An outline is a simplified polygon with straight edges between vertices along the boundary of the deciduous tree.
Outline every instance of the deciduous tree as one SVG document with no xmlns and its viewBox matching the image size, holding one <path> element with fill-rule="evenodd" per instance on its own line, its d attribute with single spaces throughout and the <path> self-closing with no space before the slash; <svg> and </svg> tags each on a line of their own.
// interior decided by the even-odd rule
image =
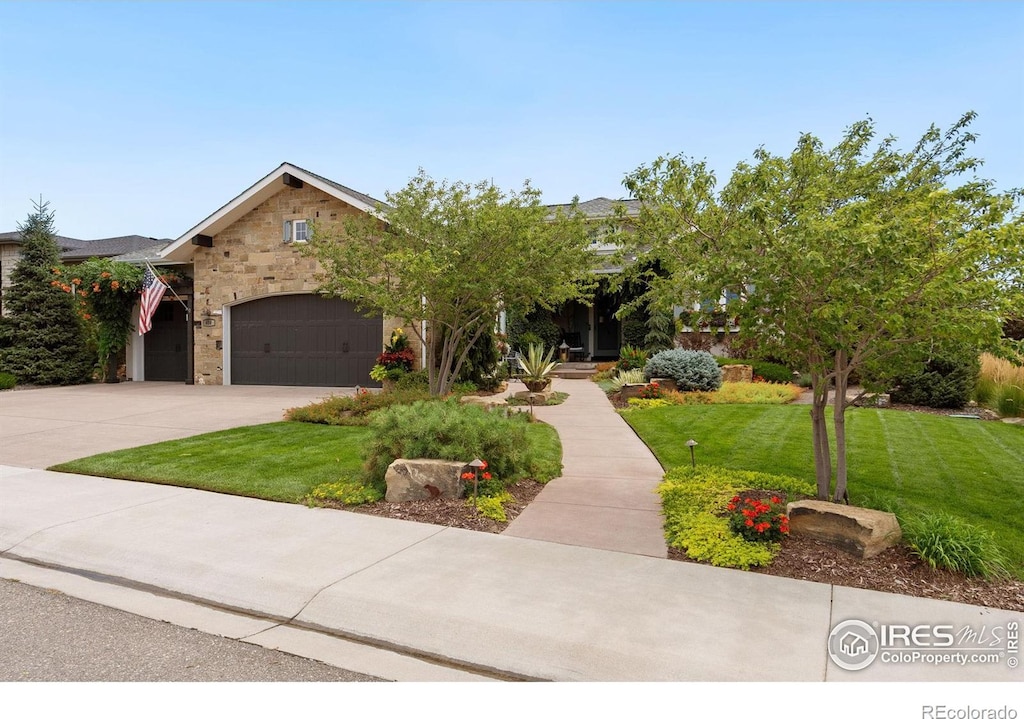
<svg viewBox="0 0 1024 719">
<path fill-rule="evenodd" d="M 755 339 L 766 352 L 810 372 L 813 391 L 812 420 L 818 497 L 842 500 L 847 497 L 846 394 L 851 372 L 871 367 L 877 375 L 891 359 L 907 352 L 928 353 L 934 346 L 996 343 L 1000 319 L 1023 300 L 1014 280 L 1024 260 L 1019 190 L 1002 192 L 972 174 L 982 164 L 967 153 L 975 137 L 967 130 L 975 114 L 969 113 L 945 132 L 933 125 L 910 150 L 900 151 L 891 137 L 875 143 L 875 126 L 871 120 L 854 123 L 832 149 L 810 134 L 801 135 L 792 154 L 779 157 L 760 147 L 749 162 L 741 162 L 721 190 L 707 164 L 680 155 L 662 157 L 628 175 L 623 184 L 643 203 L 635 233 L 624 238 L 634 250 L 656 256 L 670 272 L 668 278 L 652 278 L 649 296 L 662 302 L 686 306 L 726 295 L 746 337 Z M 836 447 L 834 482 L 827 423 L 827 402 L 830 385 L 836 397 L 832 415 Z"/>
<path fill-rule="evenodd" d="M 588 286 L 592 262 L 584 217 L 573 210 L 550 218 L 548 209 L 540 203 L 540 192 L 525 182 L 522 191 L 506 193 L 487 181 L 472 185 L 459 182 L 435 181 L 421 170 L 403 189 L 386 195 L 387 205 L 378 206 L 376 213 L 347 217 L 339 234 L 318 223 L 305 250 L 318 259 L 322 267 L 320 292 L 354 301 L 362 309 L 402 319 L 428 348 L 427 358 L 440 358 L 427 366 L 432 394 L 447 394 L 477 339 L 487 332 L 492 332 L 497 313 L 503 305 L 525 306 L 535 302 L 548 307 L 580 296 Z M 426 334 L 420 327 L 426 321 Z"/>
</svg>

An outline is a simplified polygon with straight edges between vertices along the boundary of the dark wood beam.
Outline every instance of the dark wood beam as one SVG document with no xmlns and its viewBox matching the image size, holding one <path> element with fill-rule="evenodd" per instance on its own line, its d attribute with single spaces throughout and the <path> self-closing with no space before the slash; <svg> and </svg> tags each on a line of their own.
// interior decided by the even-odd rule
<svg viewBox="0 0 1024 719">
<path fill-rule="evenodd" d="M 288 173 L 284 173 L 283 178 L 283 182 L 286 186 L 298 189 L 303 187 L 305 185 L 301 179 L 295 177 Z"/>
<path fill-rule="evenodd" d="M 194 235 L 191 241 L 193 245 L 204 247 L 213 247 L 213 237 L 211 236 L 200 234 Z"/>
</svg>

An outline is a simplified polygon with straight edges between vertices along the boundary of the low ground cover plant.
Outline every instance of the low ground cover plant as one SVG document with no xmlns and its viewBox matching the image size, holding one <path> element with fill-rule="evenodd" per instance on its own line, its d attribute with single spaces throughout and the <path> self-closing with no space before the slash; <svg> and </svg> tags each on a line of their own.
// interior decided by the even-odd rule
<svg viewBox="0 0 1024 719">
<path fill-rule="evenodd" d="M 1009 575 L 1009 562 L 1001 549 L 995 542 L 992 534 L 953 516 L 941 512 L 906 516 L 899 519 L 904 535 L 904 540 L 912 550 L 933 568 L 941 568 L 971 576 L 990 578 L 1003 577 Z"/>
<path fill-rule="evenodd" d="M 712 392 L 662 392 L 656 397 L 647 398 L 643 397 L 628 399 L 629 408 L 644 409 L 676 405 L 744 404 L 787 404 L 799 398 L 802 389 L 792 384 L 778 384 L 758 382 L 728 382 L 723 384 L 719 390 Z"/>
<path fill-rule="evenodd" d="M 12 374 L 5 372 L 0 372 L 0 390 L 8 389 L 12 388 L 16 385 L 17 381 L 16 377 Z"/>
<path fill-rule="evenodd" d="M 786 500 L 813 496 L 815 489 L 811 483 L 793 477 L 730 469 L 714 466 L 678 467 L 668 471 L 658 489 L 665 518 L 665 535 L 669 546 L 685 551 L 690 558 L 717 566 L 746 569 L 769 564 L 780 547 L 772 534 L 770 541 L 751 540 L 731 529 L 730 514 L 743 505 L 739 495 L 747 490 L 766 490 L 778 497 L 784 508 Z M 774 523 L 781 535 L 781 520 L 775 518 Z M 741 524 L 746 530 L 746 520 L 752 518 L 741 515 Z M 754 530 L 754 535 L 764 535 L 765 530 Z"/>
<path fill-rule="evenodd" d="M 673 379 L 679 391 L 715 391 L 722 385 L 722 370 L 709 352 L 680 349 L 672 349 L 659 352 L 652 356 L 644 367 L 644 374 L 647 379 L 656 378 L 664 378 Z"/>
</svg>

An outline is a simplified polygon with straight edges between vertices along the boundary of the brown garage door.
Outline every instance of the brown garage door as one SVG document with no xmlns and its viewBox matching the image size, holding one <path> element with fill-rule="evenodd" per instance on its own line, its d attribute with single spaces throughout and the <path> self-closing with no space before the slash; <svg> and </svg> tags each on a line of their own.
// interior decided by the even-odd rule
<svg viewBox="0 0 1024 719">
<path fill-rule="evenodd" d="M 236 384 L 311 386 L 376 386 L 368 375 L 381 349 L 383 325 L 381 316 L 368 318 L 357 312 L 353 304 L 344 300 L 323 298 L 316 295 L 285 295 L 255 300 L 231 308 L 230 322 L 231 356 L 231 383 Z"/>
</svg>

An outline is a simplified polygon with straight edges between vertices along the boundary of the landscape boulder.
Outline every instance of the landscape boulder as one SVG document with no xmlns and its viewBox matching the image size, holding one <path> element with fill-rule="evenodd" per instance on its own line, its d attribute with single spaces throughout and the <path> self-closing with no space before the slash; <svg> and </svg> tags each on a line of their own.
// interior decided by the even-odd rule
<svg viewBox="0 0 1024 719">
<path fill-rule="evenodd" d="M 902 534 L 898 521 L 892 513 L 818 500 L 803 500 L 787 504 L 790 534 L 794 536 L 807 536 L 834 546 L 847 552 L 865 559 L 873 557 L 901 541 Z"/>
<path fill-rule="evenodd" d="M 722 371 L 722 382 L 753 382 L 753 369 L 751 365 L 739 364 L 733 365 L 725 365 L 721 367 Z"/>
<path fill-rule="evenodd" d="M 496 407 L 502 407 L 507 406 L 507 402 L 505 396 L 501 395 L 490 395 L 486 396 L 470 395 L 461 396 L 460 402 L 464 404 L 471 404 L 483 407 L 486 410 L 490 410 Z"/>
<path fill-rule="evenodd" d="M 553 396 L 553 392 L 549 389 L 544 391 L 532 392 L 532 394 L 529 390 L 517 392 L 513 395 L 515 399 L 530 402 L 530 394 L 534 395 L 533 405 L 538 406 L 543 406 Z"/>
<path fill-rule="evenodd" d="M 432 459 L 404 459 L 400 458 L 391 463 L 386 471 L 385 480 L 387 487 L 385 498 L 388 502 L 397 503 L 442 497 L 447 498 L 457 498 L 461 496 L 462 488 L 461 474 L 466 471 L 467 463 Z"/>
</svg>

